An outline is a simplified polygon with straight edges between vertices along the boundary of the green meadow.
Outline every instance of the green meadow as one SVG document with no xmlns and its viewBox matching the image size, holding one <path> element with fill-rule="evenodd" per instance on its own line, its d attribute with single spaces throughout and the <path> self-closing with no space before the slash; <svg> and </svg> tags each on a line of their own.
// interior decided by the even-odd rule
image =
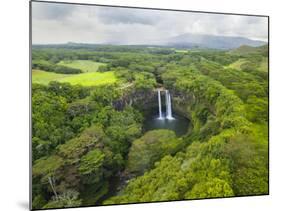
<svg viewBox="0 0 281 211">
<path fill-rule="evenodd" d="M 238 60 L 228 65 L 227 68 L 232 68 L 236 69 L 241 70 L 241 65 L 245 63 L 246 61 L 247 63 L 247 60 L 243 58 L 242 59 L 238 59 Z"/>
<path fill-rule="evenodd" d="M 51 81 L 57 81 L 63 78 L 71 76 L 66 74 L 61 74 L 57 73 L 44 71 L 40 70 L 32 70 L 32 83 L 37 83 L 46 85 Z"/>
<path fill-rule="evenodd" d="M 94 72 L 98 70 L 99 66 L 106 65 L 103 63 L 96 62 L 89 60 L 63 60 L 58 63 L 58 65 L 66 66 L 68 67 L 80 69 L 84 72 Z"/>
<path fill-rule="evenodd" d="M 188 53 L 188 50 L 182 50 L 184 49 L 180 50 L 177 50 L 179 49 L 175 50 L 175 52 L 180 53 Z"/>
<path fill-rule="evenodd" d="M 39 70 L 32 70 L 32 82 L 47 85 L 50 81 L 67 82 L 68 82 L 73 85 L 77 85 L 78 84 L 86 86 L 94 86 L 114 83 L 117 80 L 113 71 L 109 71 L 104 73 L 96 72 L 91 72 L 79 74 L 61 74 L 50 72 L 43 71 Z"/>
<path fill-rule="evenodd" d="M 104 65 L 106 64 L 102 63 L 96 62 L 89 60 L 72 60 L 74 61 L 63 60 L 58 63 L 58 65 L 61 65 L 73 68 L 81 69 L 84 72 L 80 74 L 65 74 L 50 72 L 45 71 L 36 69 L 32 70 L 32 82 L 47 85 L 50 81 L 67 82 L 73 85 L 77 85 L 78 84 L 86 86 L 94 86 L 114 83 L 117 80 L 113 71 L 103 72 L 105 73 L 97 72 L 99 66 Z"/>
<path fill-rule="evenodd" d="M 74 75 L 71 75 L 71 76 L 59 79 L 60 82 L 68 82 L 73 85 L 80 84 L 86 86 L 91 86 L 107 84 L 111 84 L 117 81 L 113 71 L 109 71 L 104 73 L 96 72 L 91 72 Z"/>
</svg>

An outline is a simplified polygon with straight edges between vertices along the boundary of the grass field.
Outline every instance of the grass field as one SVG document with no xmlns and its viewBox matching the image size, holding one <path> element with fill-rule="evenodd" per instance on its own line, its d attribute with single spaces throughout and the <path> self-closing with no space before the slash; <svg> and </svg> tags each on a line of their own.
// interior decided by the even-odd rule
<svg viewBox="0 0 281 211">
<path fill-rule="evenodd" d="M 98 67 L 102 65 L 106 65 L 105 63 L 93 62 L 95 61 L 87 60 L 75 60 L 71 61 L 61 61 L 57 64 L 69 67 L 81 69 L 84 72 L 93 72 L 97 71 Z"/>
<path fill-rule="evenodd" d="M 43 71 L 39 70 L 32 70 L 32 83 L 37 83 L 46 85 L 51 81 L 58 81 L 66 77 L 67 77 L 71 76 L 66 74 L 61 74 L 50 72 Z"/>
<path fill-rule="evenodd" d="M 70 84 L 74 85 L 78 84 L 86 86 L 94 86 L 106 84 L 111 84 L 117 81 L 117 80 L 113 71 L 105 72 L 102 73 L 98 72 L 90 72 L 78 74 L 60 74 L 38 70 L 32 70 L 32 83 L 38 83 L 46 85 L 51 81 L 65 82 L 69 82 Z"/>
<path fill-rule="evenodd" d="M 241 70 L 241 65 L 245 63 L 246 62 L 248 61 L 245 59 L 238 59 L 238 60 L 234 62 L 227 66 L 225 67 L 229 68 L 233 68 L 236 69 Z"/>
<path fill-rule="evenodd" d="M 188 50 L 175 50 L 176 52 L 181 53 L 188 53 Z"/>
<path fill-rule="evenodd" d="M 241 70 L 241 65 L 247 62 L 247 61 L 248 60 L 241 58 L 227 66 L 224 67 L 228 68 L 232 68 L 236 69 Z M 268 60 L 267 58 L 263 58 L 259 65 L 258 69 L 257 67 L 258 70 L 267 72 L 268 70 Z"/>
</svg>

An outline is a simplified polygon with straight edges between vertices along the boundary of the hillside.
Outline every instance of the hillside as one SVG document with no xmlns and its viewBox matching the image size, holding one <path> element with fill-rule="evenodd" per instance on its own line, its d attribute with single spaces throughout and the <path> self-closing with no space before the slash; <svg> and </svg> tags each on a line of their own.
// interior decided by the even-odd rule
<svg viewBox="0 0 281 211">
<path fill-rule="evenodd" d="M 166 44 L 174 46 L 195 47 L 205 48 L 222 49 L 231 49 L 236 48 L 242 45 L 247 45 L 255 47 L 260 46 L 265 44 L 265 42 L 256 40 L 252 40 L 244 37 L 224 36 L 220 36 L 201 34 L 194 34 L 186 33 L 181 35 L 169 38 Z"/>
<path fill-rule="evenodd" d="M 234 54 L 243 55 L 249 54 L 252 53 L 260 53 L 264 55 L 267 55 L 268 53 L 268 44 L 263 45 L 258 47 L 254 47 L 247 45 L 242 45 L 239 47 L 230 51 L 230 53 Z"/>
<path fill-rule="evenodd" d="M 205 34 L 197 34 L 185 33 L 180 35 L 165 38 L 157 40 L 150 40 L 145 42 L 141 44 L 129 44 L 125 42 L 120 41 L 116 42 L 116 41 L 107 42 L 103 44 L 87 43 L 76 43 L 70 42 L 63 44 L 41 45 L 33 45 L 33 49 L 50 48 L 56 48 L 79 49 L 84 49 L 104 51 L 112 50 L 117 51 L 116 50 L 125 52 L 126 51 L 135 52 L 140 50 L 144 47 L 152 47 L 157 48 L 162 47 L 183 48 L 189 48 L 212 49 L 226 50 L 238 48 L 241 46 L 257 47 L 268 44 L 266 42 L 258 40 L 253 40 L 245 37 L 229 36 L 220 36 Z M 129 49 L 126 47 L 130 47 Z"/>
</svg>

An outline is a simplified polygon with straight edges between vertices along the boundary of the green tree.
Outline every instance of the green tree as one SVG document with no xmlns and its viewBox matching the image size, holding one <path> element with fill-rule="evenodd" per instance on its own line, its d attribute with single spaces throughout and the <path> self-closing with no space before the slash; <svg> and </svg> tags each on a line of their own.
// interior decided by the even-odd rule
<svg viewBox="0 0 281 211">
<path fill-rule="evenodd" d="M 101 150 L 97 149 L 95 149 L 89 152 L 81 158 L 81 160 L 79 170 L 81 173 L 82 174 L 89 174 L 93 173 L 98 172 L 103 165 L 104 160 L 105 156 L 105 154 L 103 154 Z"/>
<path fill-rule="evenodd" d="M 46 204 L 43 208 L 45 209 L 54 208 L 61 208 L 76 207 L 80 206 L 82 202 L 81 199 L 78 198 L 79 194 L 77 191 L 73 190 L 68 190 L 58 196 L 57 198 L 53 199 Z"/>
<path fill-rule="evenodd" d="M 179 150 L 182 145 L 182 141 L 176 137 L 174 131 L 166 130 L 162 129 L 160 130 L 156 130 L 150 131 L 145 134 L 140 138 L 134 141 L 130 149 L 128 157 L 128 169 L 132 172 L 138 174 L 142 174 L 146 171 L 152 168 L 155 162 L 160 159 L 166 155 L 173 154 Z"/>
<path fill-rule="evenodd" d="M 229 184 L 225 181 L 217 178 L 213 178 L 206 181 L 195 184 L 191 191 L 186 193 L 185 196 L 186 199 L 193 199 L 206 198 L 221 197 L 225 197 L 234 196 L 232 189 Z"/>
</svg>

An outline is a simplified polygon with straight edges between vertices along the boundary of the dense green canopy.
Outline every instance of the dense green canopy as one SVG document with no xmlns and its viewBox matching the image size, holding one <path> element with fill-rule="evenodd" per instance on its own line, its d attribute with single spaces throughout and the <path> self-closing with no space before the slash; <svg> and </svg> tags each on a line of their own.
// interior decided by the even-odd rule
<svg viewBox="0 0 281 211">
<path fill-rule="evenodd" d="M 81 70 L 72 68 L 69 61 L 79 61 L 80 66 L 85 61 L 104 63 L 96 70 L 102 72 L 112 71 L 118 79 L 116 83 L 88 87 L 53 81 L 46 85 L 32 83 L 32 188 L 33 208 L 49 208 L 72 207 L 83 205 L 94 205 L 222 197 L 268 194 L 268 91 L 267 46 L 252 48 L 242 47 L 236 50 L 224 51 L 190 49 L 184 51 L 168 48 L 155 48 L 124 46 L 101 46 L 93 48 L 89 47 L 75 49 L 64 47 L 35 47 L 32 52 L 33 67 L 40 70 L 64 74 L 80 74 Z M 148 131 L 143 130 L 144 119 L 150 114 L 151 104 L 157 104 L 155 92 L 157 88 L 168 89 L 172 96 L 172 106 L 175 112 L 190 119 L 190 127 L 185 135 L 177 137 L 173 131 L 164 129 Z M 61 67 L 66 62 L 68 67 Z"/>
</svg>

